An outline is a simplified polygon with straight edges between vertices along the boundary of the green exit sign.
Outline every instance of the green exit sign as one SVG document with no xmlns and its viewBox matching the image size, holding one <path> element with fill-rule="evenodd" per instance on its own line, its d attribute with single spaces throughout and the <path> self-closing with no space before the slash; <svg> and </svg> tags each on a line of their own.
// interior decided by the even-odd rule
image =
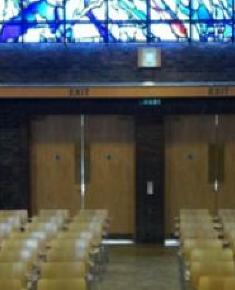
<svg viewBox="0 0 235 290">
<path fill-rule="evenodd" d="M 156 98 L 146 99 L 148 98 L 140 100 L 140 105 L 145 106 L 160 106 L 161 104 L 161 100 L 159 99 L 154 99 Z"/>
</svg>

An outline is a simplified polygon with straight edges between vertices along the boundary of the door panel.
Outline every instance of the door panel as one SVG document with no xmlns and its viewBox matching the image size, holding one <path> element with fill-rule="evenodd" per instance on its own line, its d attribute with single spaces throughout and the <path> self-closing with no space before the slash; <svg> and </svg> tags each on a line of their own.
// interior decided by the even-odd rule
<svg viewBox="0 0 235 290">
<path fill-rule="evenodd" d="M 85 116 L 85 179 L 86 183 L 85 188 L 85 208 L 108 208 L 111 218 L 111 233 L 118 234 L 133 234 L 135 230 L 135 159 L 134 122 L 133 118 L 122 116 Z M 69 208 L 73 214 L 79 210 L 81 206 L 80 178 L 81 160 L 80 150 L 81 138 L 80 116 L 67 116 L 48 116 L 32 122 L 31 132 L 32 136 L 31 141 L 31 168 L 32 208 L 33 214 L 37 213 L 40 208 Z"/>
<path fill-rule="evenodd" d="M 166 223 L 165 231 L 168 235 L 174 232 L 173 219 L 179 215 L 179 208 L 208 208 L 213 214 L 215 211 L 215 193 L 213 190 L 213 184 L 209 184 L 208 171 L 208 145 L 215 142 L 214 116 L 191 116 L 183 115 L 185 116 L 174 116 L 166 118 L 165 127 L 165 225 Z"/>
<path fill-rule="evenodd" d="M 86 190 L 86 196 L 85 203 L 87 208 L 108 208 L 111 216 L 111 226 L 110 231 L 114 234 L 133 234 L 135 230 L 135 162 L 134 121 L 132 118 L 123 116 L 86 116 L 86 129 L 85 133 L 86 139 L 90 153 L 89 162 L 89 179 Z"/>
<path fill-rule="evenodd" d="M 224 178 L 223 183 L 218 184 L 218 199 L 217 204 L 218 208 L 235 208 L 235 151 L 235 115 L 219 115 L 218 132 L 218 144 L 224 144 Z"/>
<path fill-rule="evenodd" d="M 70 209 L 73 215 L 80 207 L 80 187 L 79 180 L 76 169 L 80 163 L 79 156 L 77 153 L 77 143 L 80 143 L 80 118 L 75 116 L 50 116 L 41 118 L 41 120 L 36 120 L 32 122 L 31 133 L 31 154 L 31 171 L 32 179 L 31 183 L 32 201 L 32 210 L 33 214 L 38 213 L 38 210 L 42 208 L 66 208 Z"/>
</svg>

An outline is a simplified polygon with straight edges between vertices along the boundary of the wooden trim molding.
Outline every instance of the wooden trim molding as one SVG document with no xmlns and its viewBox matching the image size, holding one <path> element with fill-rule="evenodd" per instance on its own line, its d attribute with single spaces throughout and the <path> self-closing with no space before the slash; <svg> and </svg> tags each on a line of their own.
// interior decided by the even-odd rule
<svg viewBox="0 0 235 290">
<path fill-rule="evenodd" d="M 199 85 L 187 85 L 183 84 L 171 85 L 137 85 L 108 85 L 68 86 L 4 86 L 0 87 L 0 98 L 66 98 L 79 98 L 83 99 L 94 98 L 181 98 L 224 97 L 235 97 L 235 85 L 207 85 L 203 84 Z"/>
</svg>

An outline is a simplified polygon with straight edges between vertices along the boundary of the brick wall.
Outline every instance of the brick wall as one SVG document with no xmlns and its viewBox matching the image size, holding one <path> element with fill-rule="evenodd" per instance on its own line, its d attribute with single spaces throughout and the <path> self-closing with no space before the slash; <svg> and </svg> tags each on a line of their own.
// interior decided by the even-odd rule
<svg viewBox="0 0 235 290">
<path fill-rule="evenodd" d="M 143 45 L 127 44 L 75 44 L 67 46 L 60 44 L 29 45 L 7 44 L 0 47 L 0 83 L 16 82 L 19 83 L 31 83 L 38 82 L 42 83 L 55 82 L 63 83 L 70 82 L 92 82 L 153 81 L 199 81 L 203 80 L 208 81 L 233 81 L 235 68 L 235 44 L 162 44 L 157 46 L 162 48 L 162 68 L 155 70 L 137 69 L 137 53 L 138 47 L 143 47 Z"/>
<path fill-rule="evenodd" d="M 27 208 L 28 204 L 28 188 L 29 180 L 28 176 L 29 172 L 28 167 L 29 158 L 28 157 L 28 132 L 27 121 L 24 115 L 23 115 L 12 108 L 10 110 L 6 109 L 1 109 L 0 112 L 0 208 L 11 209 Z"/>
</svg>

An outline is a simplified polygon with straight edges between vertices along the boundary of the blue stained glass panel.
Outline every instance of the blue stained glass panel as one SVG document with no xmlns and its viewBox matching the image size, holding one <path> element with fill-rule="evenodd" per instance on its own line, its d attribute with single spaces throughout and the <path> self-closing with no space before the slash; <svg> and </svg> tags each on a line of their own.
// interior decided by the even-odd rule
<svg viewBox="0 0 235 290">
<path fill-rule="evenodd" d="M 232 20 L 233 14 L 233 0 L 192 0 L 192 19 L 197 20 Z"/>
<path fill-rule="evenodd" d="M 17 42 L 21 42 L 22 40 L 22 28 L 21 24 L 17 23 L 2 23 L 4 24 L 0 24 L 0 42 L 3 43 L 12 42 L 10 43 Z"/>
<path fill-rule="evenodd" d="M 146 0 L 109 0 L 108 3 L 108 18 L 111 20 L 140 20 L 145 21 L 147 17 L 147 9 Z"/>
<path fill-rule="evenodd" d="M 44 23 L 52 21 L 56 22 L 61 21 L 64 19 L 64 11 L 63 0 L 23 0 L 23 5 L 22 16 L 24 21 L 29 22 L 44 22 Z"/>
<path fill-rule="evenodd" d="M 107 29 L 105 25 L 105 24 L 100 23 L 100 25 L 98 26 L 93 24 L 79 23 L 72 23 L 66 25 L 66 41 L 70 43 L 77 42 L 104 42 L 104 39 L 107 38 Z"/>
<path fill-rule="evenodd" d="M 109 41 L 112 42 L 146 42 L 147 38 L 147 30 L 146 25 L 137 24 L 133 23 L 118 24 L 112 23 L 114 24 L 109 24 Z"/>
<path fill-rule="evenodd" d="M 158 42 L 165 41 L 184 42 L 189 40 L 190 34 L 189 23 L 180 22 L 176 22 L 174 23 L 164 23 L 152 24 L 151 27 L 151 37 L 152 41 Z"/>
<path fill-rule="evenodd" d="M 0 0 L 0 21 L 3 22 L 11 20 L 9 21 L 16 21 L 21 20 L 20 5 L 20 0 Z"/>
<path fill-rule="evenodd" d="M 230 24 L 226 24 L 222 22 L 220 23 L 209 23 L 203 22 L 205 23 L 198 23 L 192 24 L 191 31 L 192 29 L 192 41 L 207 42 L 230 42 L 232 39 L 232 23 Z"/>
<path fill-rule="evenodd" d="M 64 24 L 60 23 L 56 24 L 56 23 L 47 24 L 29 23 L 31 24 L 26 24 L 24 25 L 23 34 L 23 41 L 27 43 L 34 42 L 42 43 L 55 42 L 63 42 L 64 40 Z"/>
<path fill-rule="evenodd" d="M 79 0 L 81 1 L 75 0 L 67 0 L 66 3 L 65 10 L 66 8 L 66 20 L 87 20 L 93 22 L 97 20 L 105 20 L 106 15 L 106 11 L 107 5 L 106 0 Z"/>
<path fill-rule="evenodd" d="M 179 20 L 177 19 L 184 20 L 188 20 L 190 16 L 189 0 L 151 0 L 150 14 L 151 20 Z"/>
</svg>

